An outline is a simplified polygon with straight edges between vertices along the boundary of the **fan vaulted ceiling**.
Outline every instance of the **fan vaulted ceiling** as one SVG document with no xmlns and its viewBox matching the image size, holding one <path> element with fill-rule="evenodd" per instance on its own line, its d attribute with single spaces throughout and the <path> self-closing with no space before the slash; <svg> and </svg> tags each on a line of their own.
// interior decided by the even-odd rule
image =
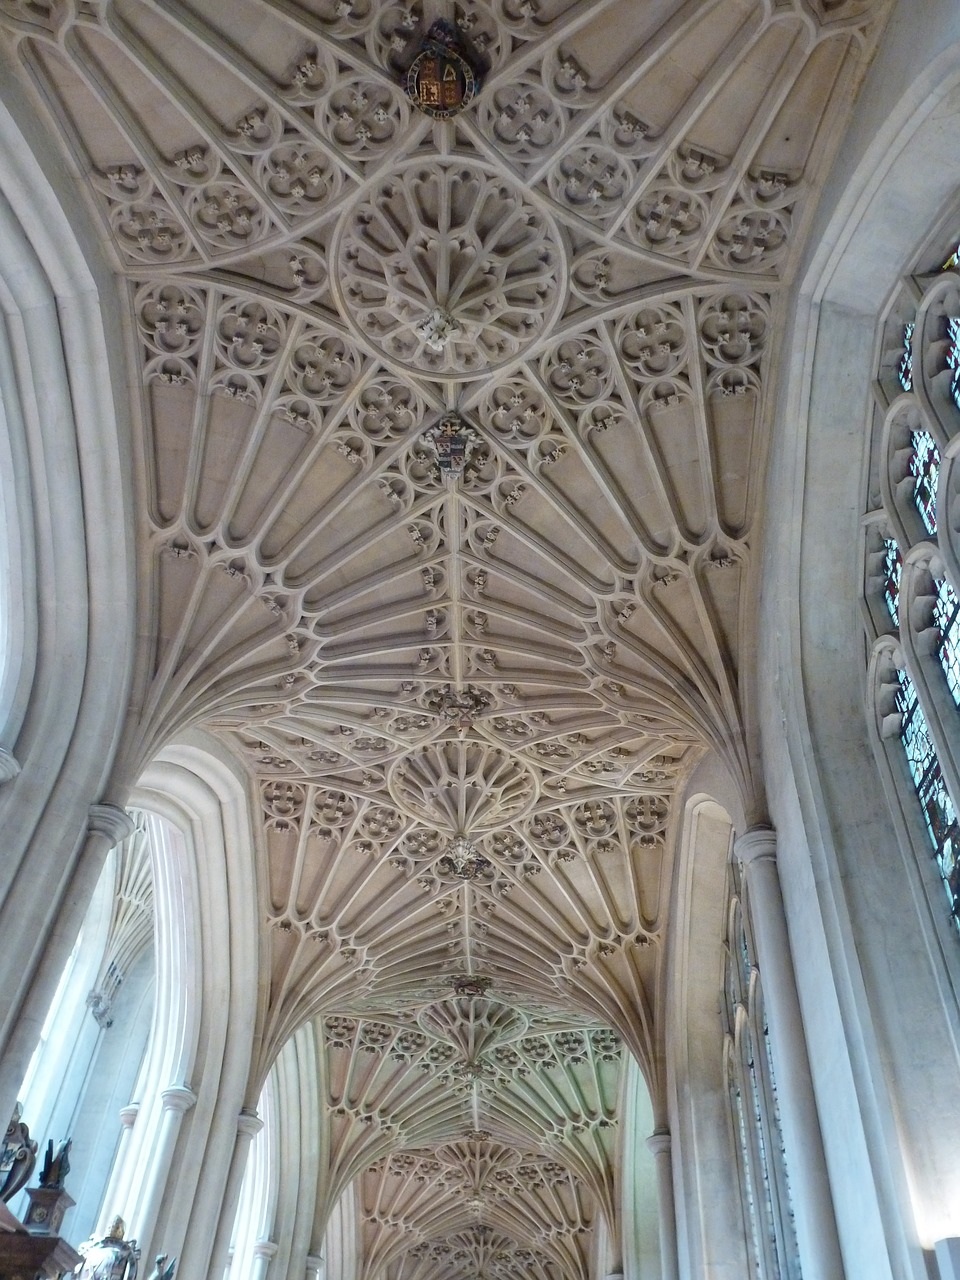
<svg viewBox="0 0 960 1280">
<path fill-rule="evenodd" d="M 747 791 L 751 769 L 741 663 L 751 644 L 758 514 L 784 282 L 796 261 L 805 220 L 865 59 L 877 7 L 866 0 L 483 0 L 402 5 L 353 0 L 0 0 L 0 27 L 64 146 L 128 291 L 131 362 L 138 368 L 139 546 L 145 655 L 125 753 L 134 768 L 189 726 L 220 734 L 258 779 L 266 852 L 263 948 L 271 970 L 261 1070 L 299 1025 L 317 1018 L 326 1061 L 318 1085 L 332 1127 L 320 1203 L 358 1177 L 366 1275 L 585 1278 L 598 1222 L 617 1234 L 615 1167 L 618 1098 L 625 1051 L 641 1062 L 659 1115 L 663 1106 L 663 975 L 677 791 L 705 751 L 716 751 Z M 436 17 L 452 18 L 486 72 L 477 99 L 455 119 L 431 120 L 404 97 L 402 77 Z M 441 418 L 454 412 L 462 465 L 444 466 Z"/>
</svg>

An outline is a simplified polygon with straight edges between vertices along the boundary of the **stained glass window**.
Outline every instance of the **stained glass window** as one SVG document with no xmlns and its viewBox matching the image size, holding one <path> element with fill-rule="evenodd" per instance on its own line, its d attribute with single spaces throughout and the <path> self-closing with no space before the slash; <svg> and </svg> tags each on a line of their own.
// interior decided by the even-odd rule
<svg viewBox="0 0 960 1280">
<path fill-rule="evenodd" d="M 943 539 L 944 511 L 937 512 L 937 495 L 943 462 L 940 441 L 960 437 L 960 305 L 946 299 L 945 281 L 929 279 L 919 304 L 921 313 L 944 317 L 935 331 L 932 321 L 919 328 L 916 321 L 916 280 L 904 283 L 897 313 L 903 326 L 896 362 L 897 379 L 906 399 L 911 400 L 911 426 L 905 441 L 901 426 L 903 410 L 876 416 L 877 430 L 894 428 L 897 448 L 888 456 L 890 487 L 885 494 L 909 495 L 923 526 L 915 529 L 912 519 L 902 528 L 893 511 L 886 511 L 900 537 L 884 536 L 879 548 L 871 532 L 870 550 L 880 550 L 880 591 L 894 630 L 901 633 L 918 626 L 923 630 L 916 645 L 904 644 L 908 657 L 916 654 L 918 684 L 906 670 L 897 673 L 894 691 L 899 720 L 898 734 L 928 839 L 938 866 L 954 922 L 960 930 L 960 824 L 957 806 L 946 785 L 960 759 L 939 757 L 931 730 L 943 728 L 946 735 L 940 745 L 946 750 L 955 731 L 948 717 L 960 714 L 960 583 L 948 579 L 945 571 L 920 585 L 924 595 L 918 617 L 907 617 L 901 598 L 904 561 L 921 541 Z M 941 383 L 944 364 L 948 371 L 950 398 L 924 398 L 916 393 L 921 371 L 935 354 Z M 960 275 L 960 243 L 955 242 L 941 269 Z M 928 680 L 929 655 L 937 657 L 950 695 L 948 699 L 934 671 Z M 887 411 L 889 398 L 882 375 L 877 383 L 879 404 Z M 930 351 L 922 340 L 928 330 L 937 339 Z M 880 374 L 890 373 L 890 342 Z M 931 603 L 934 632 L 930 632 L 926 606 Z M 889 642 L 876 639 L 871 630 L 871 640 L 883 646 Z M 936 641 L 933 649 L 926 643 L 932 635 Z"/>
<path fill-rule="evenodd" d="M 902 572 L 902 558 L 896 541 L 890 538 L 884 538 L 883 579 L 884 580 L 883 593 L 885 603 L 895 626 L 899 628 L 899 607 Z"/>
<path fill-rule="evenodd" d="M 898 377 L 901 385 L 905 391 L 911 391 L 913 387 L 913 373 L 912 340 L 915 327 L 915 322 L 909 322 L 904 326 L 903 335 L 903 348 L 898 367 Z"/>
<path fill-rule="evenodd" d="M 915 788 L 920 801 L 926 827 L 946 890 L 954 920 L 958 924 L 960 880 L 957 859 L 960 829 L 955 808 L 947 790 L 940 764 L 914 684 L 906 672 L 900 671 L 898 675 L 897 705 L 902 717 L 900 735 Z"/>
<path fill-rule="evenodd" d="M 951 382 L 951 395 L 956 405 L 960 408 L 960 317 L 947 317 L 947 334 L 949 341 L 946 359 L 947 368 L 954 370 Z"/>
<path fill-rule="evenodd" d="M 765 1009 L 762 1012 L 762 1032 L 765 1049 L 767 1079 L 769 1084 L 773 1123 L 773 1129 L 779 1140 L 784 1177 L 784 1188 L 786 1193 L 787 1207 L 791 1228 L 791 1237 L 795 1231 L 795 1217 L 789 1176 L 782 1139 L 782 1127 L 776 1081 L 773 1065 L 772 1052 Z"/>
<path fill-rule="evenodd" d="M 913 450 L 909 465 L 910 473 L 914 478 L 913 498 L 926 530 L 931 535 L 936 535 L 937 530 L 936 509 L 936 495 L 941 462 L 940 452 L 935 442 L 928 432 L 922 429 L 916 429 L 911 434 Z"/>
<path fill-rule="evenodd" d="M 934 620 L 940 634 L 940 641 L 938 647 L 938 656 L 946 677 L 947 683 L 955 703 L 960 706 L 960 613 L 960 598 L 945 579 L 935 579 L 936 599 L 934 610 Z"/>
<path fill-rule="evenodd" d="M 775 1258 L 777 1243 L 774 1222 L 774 1199 L 770 1179 L 770 1167 L 767 1149 L 760 1085 L 751 1034 L 747 1032 L 744 1037 L 745 1067 L 751 1102 L 751 1120 L 756 1148 L 756 1155 L 758 1191 L 763 1197 L 763 1217 L 770 1251 Z"/>
<path fill-rule="evenodd" d="M 730 1085 L 730 1097 L 736 1121 L 736 1127 L 742 1159 L 741 1172 L 742 1188 L 748 1216 L 750 1221 L 753 1269 L 755 1274 L 759 1274 L 762 1266 L 762 1260 L 759 1250 L 759 1229 L 751 1169 L 747 1156 L 749 1149 L 749 1136 L 741 1089 L 737 1078 L 732 1078 Z"/>
<path fill-rule="evenodd" d="M 740 887 L 738 868 L 732 867 L 732 905 L 727 939 L 725 985 L 728 995 L 728 1032 L 733 1049 L 727 1060 L 729 1094 L 740 1148 L 739 1168 L 745 1211 L 750 1223 L 753 1247 L 751 1274 L 758 1280 L 800 1280 L 800 1266 L 770 1044 L 760 980 L 753 981 L 755 960 L 737 899 Z"/>
</svg>

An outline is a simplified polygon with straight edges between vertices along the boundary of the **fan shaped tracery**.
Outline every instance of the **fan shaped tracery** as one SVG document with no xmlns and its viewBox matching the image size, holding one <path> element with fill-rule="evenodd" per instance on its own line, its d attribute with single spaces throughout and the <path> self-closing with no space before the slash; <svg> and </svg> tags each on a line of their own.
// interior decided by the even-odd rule
<svg viewBox="0 0 960 1280">
<path fill-rule="evenodd" d="M 0 0 L 0 30 L 10 63 L 62 139 L 126 290 L 141 384 L 139 446 L 144 660 L 122 753 L 131 775 L 174 735 L 199 724 L 219 734 L 257 779 L 265 846 L 264 948 L 270 972 L 258 1074 L 304 1021 L 322 1026 L 332 1144 L 322 1204 L 359 1178 L 368 1280 L 582 1280 L 600 1219 L 616 1237 L 611 1161 L 622 1044 L 637 1057 L 662 1107 L 662 986 L 677 795 L 702 753 L 715 750 L 749 796 L 752 769 L 741 689 L 756 574 L 756 526 L 783 285 L 797 260 L 808 210 L 884 7 L 869 0 L 669 0 L 452 0 L 443 7 L 484 74 L 477 98 L 451 121 L 428 120 L 404 95 L 403 80 L 437 7 L 377 0 Z M 441 420 L 458 439 L 446 467 L 437 446 Z"/>
<path fill-rule="evenodd" d="M 449 1236 L 468 1223 L 490 1224 L 546 1251 L 564 1271 L 586 1274 L 585 1238 L 601 1213 L 610 1221 L 613 1210 L 613 1150 L 622 1049 L 618 1038 L 606 1029 L 577 1026 L 554 1015 L 546 1018 L 480 997 L 437 1001 L 421 1008 L 413 1031 L 406 1022 L 328 1016 L 321 1024 L 329 1062 L 329 1094 L 334 1154 L 325 1195 L 336 1196 L 355 1167 L 366 1161 L 362 1187 L 364 1217 L 372 1232 L 370 1257 L 381 1265 L 441 1231 Z M 395 1154 L 382 1154 L 392 1138 Z"/>
<path fill-rule="evenodd" d="M 564 297 L 563 252 L 549 214 L 530 203 L 520 188 L 494 172 L 458 157 L 454 162 L 415 164 L 390 176 L 343 216 L 330 254 L 337 267 L 333 277 L 344 318 L 389 359 L 426 374 L 471 377 L 518 357 L 546 330 Z"/>
</svg>

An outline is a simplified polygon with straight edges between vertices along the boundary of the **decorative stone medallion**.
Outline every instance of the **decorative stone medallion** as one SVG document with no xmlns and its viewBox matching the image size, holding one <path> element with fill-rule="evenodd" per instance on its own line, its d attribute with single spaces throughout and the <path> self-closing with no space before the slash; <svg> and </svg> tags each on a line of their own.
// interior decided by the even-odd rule
<svg viewBox="0 0 960 1280">
<path fill-rule="evenodd" d="M 485 976 L 466 974 L 454 975 L 451 983 L 453 994 L 458 997 L 479 998 L 484 997 L 492 984 L 492 980 Z"/>
<path fill-rule="evenodd" d="M 424 695 L 423 704 L 434 713 L 450 724 L 455 724 L 458 730 L 465 731 L 471 727 L 474 721 L 488 710 L 492 700 L 489 693 L 482 689 L 469 685 L 462 689 L 455 689 L 449 682 L 436 689 L 431 689 Z M 438 445 L 437 449 L 441 470 L 453 470 L 450 466 L 444 467 L 444 462 Z M 447 420 L 443 418 L 440 424 L 441 429 Z"/>
<path fill-rule="evenodd" d="M 442 19 L 433 23 L 419 52 L 408 70 L 405 81 L 407 95 L 416 107 L 432 117 L 442 119 L 450 118 L 465 109 L 475 98 L 479 86 L 476 71 L 468 61 L 454 25 Z"/>
<path fill-rule="evenodd" d="M 441 875 L 464 881 L 475 881 L 490 878 L 493 874 L 493 866 L 467 838 L 461 834 L 454 838 L 449 844 L 437 864 L 437 869 Z"/>
<path fill-rule="evenodd" d="M 332 282 L 344 320 L 388 359 L 426 373 L 460 378 L 479 376 L 519 356 L 552 327 L 565 293 L 565 258 L 556 224 L 513 180 L 470 158 L 414 160 L 364 194 L 342 217 L 332 245 Z"/>
</svg>

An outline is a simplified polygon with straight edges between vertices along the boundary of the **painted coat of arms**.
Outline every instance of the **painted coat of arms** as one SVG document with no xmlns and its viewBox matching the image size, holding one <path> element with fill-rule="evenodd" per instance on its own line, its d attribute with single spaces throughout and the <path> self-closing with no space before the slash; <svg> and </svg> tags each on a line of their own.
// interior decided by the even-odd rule
<svg viewBox="0 0 960 1280">
<path fill-rule="evenodd" d="M 471 103 L 479 89 L 478 74 L 468 59 L 455 26 L 442 18 L 431 25 L 421 48 L 407 72 L 405 83 L 407 95 L 416 106 L 433 118 L 444 119 L 456 115 Z"/>
</svg>

